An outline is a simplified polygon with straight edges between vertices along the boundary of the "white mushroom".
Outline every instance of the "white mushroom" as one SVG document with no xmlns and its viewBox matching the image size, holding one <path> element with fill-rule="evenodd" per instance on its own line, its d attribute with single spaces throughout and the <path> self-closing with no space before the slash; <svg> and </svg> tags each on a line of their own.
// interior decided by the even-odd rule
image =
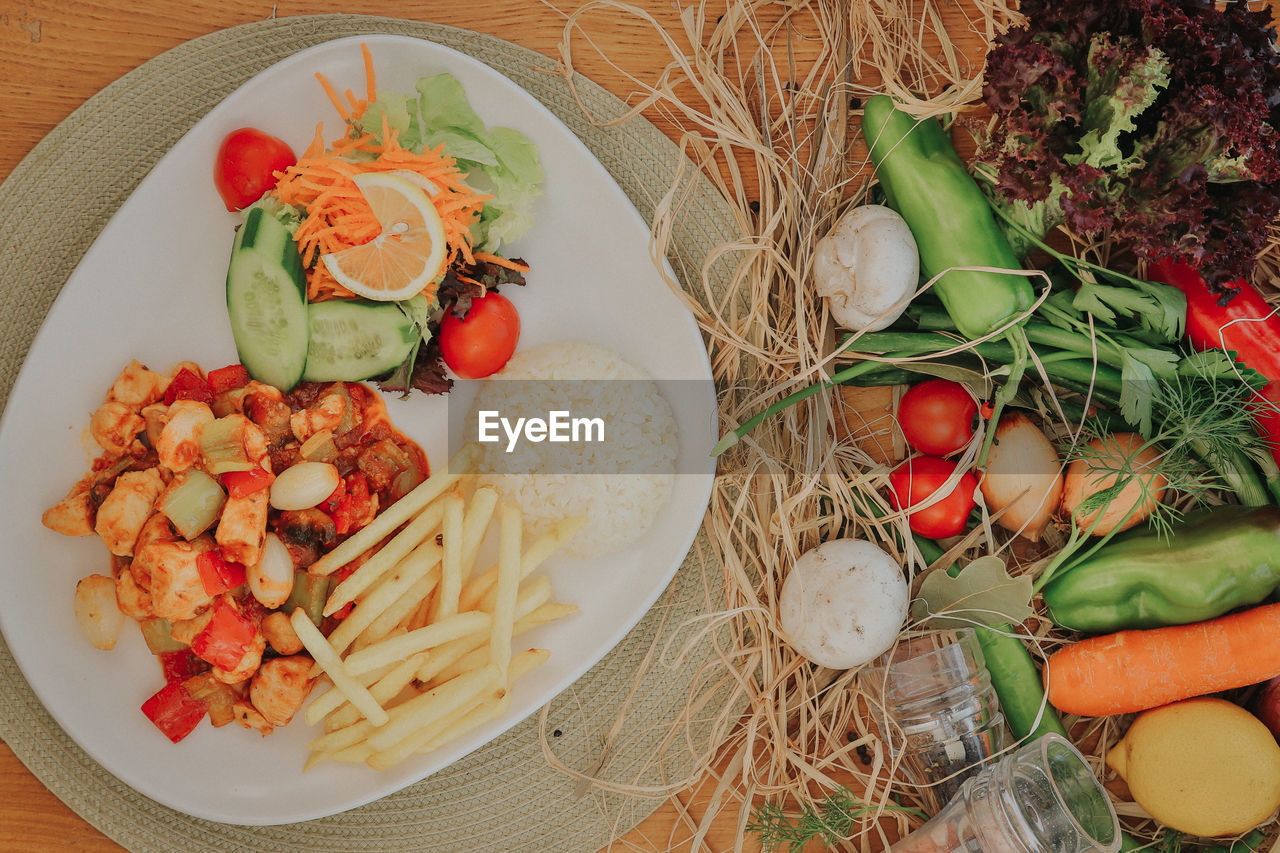
<svg viewBox="0 0 1280 853">
<path fill-rule="evenodd" d="M 780 624 L 788 644 L 807 659 L 825 668 L 846 669 L 868 663 L 892 646 L 908 615 L 909 593 L 904 573 L 895 560 L 873 543 L 853 538 L 827 541 L 802 555 L 784 580 L 779 599 Z"/>
<path fill-rule="evenodd" d="M 840 218 L 830 232 L 816 243 L 814 262 L 814 282 L 817 293 L 827 298 L 829 309 L 837 324 L 847 329 L 875 331 L 888 327 L 903 313 L 919 283 L 919 255 L 914 237 L 903 218 L 890 208 L 879 205 L 862 205 L 851 209 Z"/>
</svg>

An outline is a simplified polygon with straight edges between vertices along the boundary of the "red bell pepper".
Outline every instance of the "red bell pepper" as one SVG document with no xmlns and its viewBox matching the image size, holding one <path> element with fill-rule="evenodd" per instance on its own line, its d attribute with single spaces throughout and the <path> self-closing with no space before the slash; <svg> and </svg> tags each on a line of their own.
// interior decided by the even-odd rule
<svg viewBox="0 0 1280 853">
<path fill-rule="evenodd" d="M 246 567 L 240 563 L 226 560 L 218 550 L 203 551 L 198 555 L 196 565 L 206 593 L 211 596 L 215 596 L 243 585 L 246 581 Z"/>
<path fill-rule="evenodd" d="M 211 404 L 214 396 L 212 389 L 206 380 L 186 368 L 182 368 L 169 383 L 164 394 L 164 401 L 166 405 L 171 405 L 176 401 L 181 399 L 194 400 Z"/>
<path fill-rule="evenodd" d="M 188 649 L 172 652 L 163 652 L 157 655 L 160 661 L 164 677 L 166 682 L 183 681 L 208 670 L 207 663 L 197 657 Z"/>
<path fill-rule="evenodd" d="M 237 363 L 209 371 L 207 381 L 215 395 L 228 391 L 244 387 L 250 380 L 249 373 L 243 365 Z"/>
<path fill-rule="evenodd" d="M 177 743 L 190 733 L 204 717 L 206 710 L 205 704 L 192 696 L 181 681 L 174 681 L 167 684 L 142 704 L 141 710 L 172 742 Z"/>
<path fill-rule="evenodd" d="M 270 487 L 274 481 L 275 475 L 261 467 L 256 467 L 245 471 L 232 471 L 222 474 L 221 479 L 231 497 L 239 499 L 244 498 Z"/>
<path fill-rule="evenodd" d="M 233 670 L 245 656 L 258 630 L 257 624 L 239 611 L 240 610 L 224 596 L 214 599 L 210 621 L 191 641 L 191 650 L 199 657 L 224 670 Z"/>
<path fill-rule="evenodd" d="M 1176 287 L 1187 296 L 1186 337 L 1193 347 L 1200 350 L 1219 348 L 1235 352 L 1245 365 L 1266 377 L 1270 381 L 1257 394 L 1259 432 L 1267 441 L 1278 464 L 1280 464 L 1280 317 L 1249 282 L 1241 281 L 1231 283 L 1239 289 L 1226 305 L 1219 304 L 1219 297 L 1211 292 L 1197 271 L 1190 267 L 1164 261 L 1154 264 L 1149 271 L 1153 279 Z"/>
</svg>

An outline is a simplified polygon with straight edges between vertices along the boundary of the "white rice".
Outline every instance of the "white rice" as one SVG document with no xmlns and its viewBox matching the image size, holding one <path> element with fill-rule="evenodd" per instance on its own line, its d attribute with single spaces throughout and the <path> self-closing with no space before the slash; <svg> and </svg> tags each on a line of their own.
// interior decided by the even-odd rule
<svg viewBox="0 0 1280 853">
<path fill-rule="evenodd" d="M 504 442 L 481 444 L 478 485 L 490 485 L 522 507 L 527 535 L 539 535 L 566 518 L 584 516 L 587 522 L 562 549 L 571 556 L 594 557 L 622 550 L 640 540 L 672 493 L 678 446 L 677 426 L 671 409 L 650 376 L 609 349 L 585 342 L 573 341 L 537 346 L 517 353 L 494 380 L 533 380 L 515 387 L 503 382 L 485 383 L 472 409 L 472 424 L 479 410 L 546 413 L 557 409 L 601 417 L 606 425 L 606 445 L 521 442 L 509 453 Z M 558 380 L 634 380 L 629 382 L 588 382 L 559 385 Z"/>
</svg>

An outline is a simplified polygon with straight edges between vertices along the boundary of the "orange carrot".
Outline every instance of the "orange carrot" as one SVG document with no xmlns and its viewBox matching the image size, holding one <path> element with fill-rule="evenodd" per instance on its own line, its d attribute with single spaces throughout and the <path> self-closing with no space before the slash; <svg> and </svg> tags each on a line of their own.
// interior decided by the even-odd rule
<svg viewBox="0 0 1280 853">
<path fill-rule="evenodd" d="M 1049 702 L 1063 712 L 1085 716 L 1100 716 L 1137 712 L 1188 698 L 1255 684 L 1280 675 L 1280 604 L 1271 604 L 1197 623 L 1146 630 L 1129 630 L 1082 640 L 1051 654 L 1044 669 L 1044 680 Z"/>
<path fill-rule="evenodd" d="M 473 261 L 470 229 L 490 196 L 476 192 L 464 182 L 466 174 L 457 168 L 456 161 L 440 148 L 416 154 L 400 146 L 395 132 L 384 121 L 382 145 L 375 144 L 372 136 L 342 137 L 326 146 L 313 143 L 294 164 L 285 171 L 275 189 L 282 202 L 300 207 L 307 212 L 294 237 L 308 267 L 308 296 L 312 301 L 352 295 L 330 275 L 323 263 L 315 263 L 321 255 L 368 242 L 380 234 L 381 229 L 353 178 L 361 172 L 410 171 L 428 179 L 440 189 L 431 199 L 441 216 L 445 232 L 449 265 L 460 257 L 469 264 Z"/>
</svg>

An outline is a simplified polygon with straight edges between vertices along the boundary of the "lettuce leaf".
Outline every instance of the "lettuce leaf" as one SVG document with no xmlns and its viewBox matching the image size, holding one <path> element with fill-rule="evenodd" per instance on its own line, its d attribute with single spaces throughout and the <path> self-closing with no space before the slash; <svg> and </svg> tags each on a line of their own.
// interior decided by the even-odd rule
<svg viewBox="0 0 1280 853">
<path fill-rule="evenodd" d="M 1020 9 L 1026 21 L 1000 35 L 989 54 L 983 95 L 996 120 L 978 141 L 977 164 L 998 202 L 1026 227 L 1065 225 L 1074 233 L 1089 239 L 1113 238 L 1145 260 L 1173 259 L 1197 267 L 1217 293 L 1229 298 L 1231 281 L 1250 276 L 1280 208 L 1280 70 L 1269 10 L 1251 11 L 1246 3 L 1215 4 L 1206 0 L 1023 0 Z"/>
<path fill-rule="evenodd" d="M 440 147 L 457 161 L 459 168 L 467 173 L 467 182 L 474 188 L 494 197 L 485 203 L 481 219 L 472 226 L 473 245 L 479 250 L 495 252 L 502 246 L 518 240 L 532 226 L 536 200 L 541 196 L 544 173 L 536 147 L 519 131 L 506 127 L 487 127 L 474 110 L 460 82 L 452 74 L 444 73 L 421 78 L 416 85 L 416 96 L 381 91 L 354 125 L 360 131 L 380 139 L 384 123 L 396 133 L 401 145 L 416 152 Z"/>
</svg>

